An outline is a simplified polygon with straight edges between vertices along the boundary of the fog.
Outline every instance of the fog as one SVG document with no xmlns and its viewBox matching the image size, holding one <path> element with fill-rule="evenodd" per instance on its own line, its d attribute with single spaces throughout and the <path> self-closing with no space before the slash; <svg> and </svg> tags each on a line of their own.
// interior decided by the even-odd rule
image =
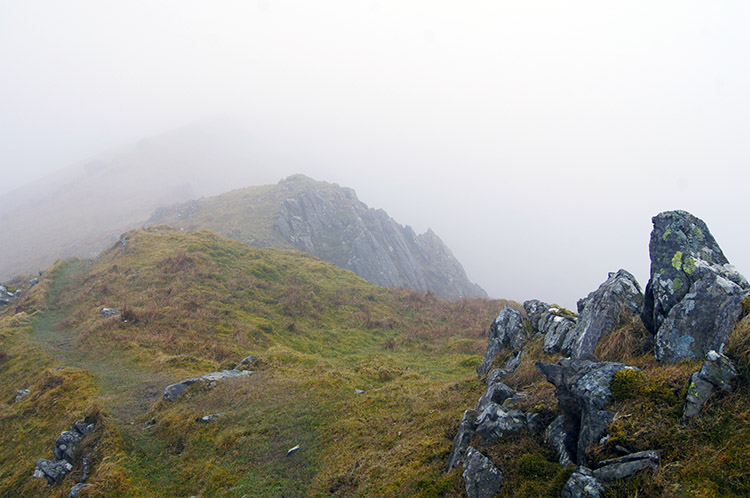
<svg viewBox="0 0 750 498">
<path fill-rule="evenodd" d="M 534 297 L 571 307 L 619 268 L 629 269 L 644 287 L 648 276 L 648 242 L 652 216 L 667 209 L 685 209 L 705 220 L 730 261 L 748 276 L 750 268 L 746 222 L 750 148 L 750 4 L 743 1 L 604 2 L 600 1 L 282 1 L 41 1 L 0 2 L 0 202 L 14 190 L 71 164 L 195 123 L 223 123 L 218 129 L 232 129 L 223 150 L 237 165 L 215 182 L 190 182 L 195 195 L 268 182 L 296 173 L 355 188 L 361 200 L 421 232 L 430 227 L 446 242 L 473 279 L 493 296 L 522 300 Z"/>
</svg>

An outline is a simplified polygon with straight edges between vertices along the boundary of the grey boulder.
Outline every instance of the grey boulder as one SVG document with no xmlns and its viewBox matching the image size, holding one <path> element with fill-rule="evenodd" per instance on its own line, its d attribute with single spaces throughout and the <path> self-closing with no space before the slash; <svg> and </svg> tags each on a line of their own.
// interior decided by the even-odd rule
<svg viewBox="0 0 750 498">
<path fill-rule="evenodd" d="M 507 348 L 513 350 L 520 350 L 528 339 L 523 324 L 523 317 L 521 313 L 513 308 L 506 306 L 501 311 L 497 318 L 492 323 L 488 335 L 488 345 L 483 362 L 477 368 L 477 373 L 481 376 L 487 373 L 490 369 L 493 362 L 501 350 Z"/>
<path fill-rule="evenodd" d="M 607 460 L 600 462 L 600 467 L 593 471 L 593 475 L 599 480 L 603 482 L 607 482 L 626 478 L 631 476 L 640 471 L 647 469 L 656 470 L 659 459 L 658 455 L 656 451 L 643 451 L 624 456 L 616 459 Z"/>
<path fill-rule="evenodd" d="M 710 349 L 721 351 L 723 344 L 739 318 L 742 310 L 741 300 L 750 292 L 750 283 L 732 267 L 703 221 L 684 211 L 669 211 L 661 213 L 652 219 L 654 225 L 649 244 L 651 264 L 650 279 L 646 287 L 643 310 L 641 316 L 646 327 L 655 337 L 655 353 L 658 360 L 670 362 L 676 362 L 688 358 L 702 358 Z"/>
<path fill-rule="evenodd" d="M 605 488 L 594 475 L 591 470 L 585 467 L 577 467 L 567 482 L 562 492 L 562 498 L 601 498 L 604 494 Z"/>
<path fill-rule="evenodd" d="M 625 270 L 621 269 L 617 273 L 610 272 L 607 279 L 600 287 L 578 302 L 579 317 L 574 329 L 568 334 L 563 346 L 563 351 L 573 357 L 579 358 L 587 354 L 593 354 L 594 350 L 601 339 L 609 333 L 626 324 L 633 316 L 637 316 L 640 312 L 643 304 L 643 293 L 634 276 Z"/>
<path fill-rule="evenodd" d="M 501 471 L 495 467 L 490 459 L 472 447 L 469 447 L 466 452 L 463 475 L 466 491 L 469 498 L 493 498 L 502 488 L 504 481 L 504 477 Z"/>
<path fill-rule="evenodd" d="M 482 436 L 482 445 L 490 445 L 508 436 L 521 433 L 527 426 L 527 419 L 525 414 L 517 410 L 508 409 L 490 401 L 478 415 L 476 421 L 476 433 Z"/>
<path fill-rule="evenodd" d="M 198 382 L 213 382 L 225 379 L 232 378 L 245 377 L 251 375 L 253 372 L 249 370 L 225 370 L 220 372 L 214 372 L 197 377 L 184 380 L 166 387 L 163 394 L 163 399 L 169 402 L 173 401 L 183 393 L 189 386 Z"/>
<path fill-rule="evenodd" d="M 459 429 L 453 441 L 453 446 L 449 457 L 449 461 L 447 471 L 450 471 L 458 466 L 463 460 L 470 441 L 475 436 L 477 412 L 474 410 L 465 410 Z"/>
<path fill-rule="evenodd" d="M 733 384 L 738 376 L 738 372 L 731 360 L 724 355 L 711 350 L 706 355 L 700 371 L 691 374 L 686 395 L 686 400 L 682 418 L 683 422 L 699 415 L 708 398 L 716 391 L 732 392 Z"/>
</svg>

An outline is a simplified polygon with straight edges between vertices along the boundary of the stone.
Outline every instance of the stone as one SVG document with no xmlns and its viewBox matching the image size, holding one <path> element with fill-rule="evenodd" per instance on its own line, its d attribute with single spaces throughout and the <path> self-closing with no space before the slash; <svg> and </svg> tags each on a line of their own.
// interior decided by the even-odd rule
<svg viewBox="0 0 750 498">
<path fill-rule="evenodd" d="M 550 309 L 550 305 L 539 300 L 534 299 L 523 302 L 523 306 L 529 320 L 533 333 L 540 333 L 539 322 L 542 315 L 543 314 Z"/>
<path fill-rule="evenodd" d="M 576 326 L 577 320 L 573 317 L 562 312 L 561 308 L 551 307 L 542 314 L 539 321 L 539 327 L 540 333 L 544 334 L 543 350 L 547 353 L 557 353 L 559 352 L 568 353 L 563 349 L 567 339 L 571 333 L 572 329 Z"/>
<path fill-rule="evenodd" d="M 579 466 L 574 471 L 562 491 L 562 498 L 602 498 L 605 490 L 601 483 L 587 467 Z"/>
<path fill-rule="evenodd" d="M 629 477 L 642 470 L 649 469 L 656 470 L 659 459 L 657 451 L 643 451 L 641 452 L 633 453 L 619 458 L 602 461 L 599 468 L 593 471 L 593 475 L 601 482 L 608 482 Z"/>
<path fill-rule="evenodd" d="M 245 377 L 251 375 L 253 372 L 249 370 L 226 370 L 219 372 L 214 372 L 197 377 L 184 380 L 166 387 L 163 394 L 163 398 L 165 401 L 172 402 L 178 397 L 191 385 L 198 382 L 213 382 L 229 378 Z"/>
<path fill-rule="evenodd" d="M 235 367 L 234 369 L 236 370 L 240 370 L 244 367 L 251 367 L 255 365 L 258 361 L 258 358 L 254 355 L 249 355 L 241 360 Z"/>
<path fill-rule="evenodd" d="M 51 485 L 62 482 L 66 475 L 72 470 L 73 466 L 72 464 L 64 460 L 56 461 L 55 462 L 40 458 L 37 462 L 33 476 L 36 478 L 45 478 L 50 486 Z"/>
<path fill-rule="evenodd" d="M 366 390 L 365 392 L 364 390 L 355 388 L 354 390 L 355 394 L 359 395 L 364 394 L 365 394 Z"/>
<path fill-rule="evenodd" d="M 549 425 L 545 432 L 545 441 L 554 448 L 558 455 L 558 461 L 562 466 L 566 467 L 573 464 L 576 452 L 576 440 L 568 434 L 573 430 L 566 430 L 566 419 L 565 415 L 560 415 Z M 575 430 L 579 429 L 576 426 Z"/>
<path fill-rule="evenodd" d="M 463 476 L 466 492 L 469 498 L 493 498 L 502 488 L 504 481 L 504 477 L 501 471 L 495 467 L 490 459 L 472 447 L 468 447 L 464 464 Z"/>
<path fill-rule="evenodd" d="M 512 350 L 517 350 L 521 349 L 527 340 L 527 336 L 523 326 L 523 317 L 521 313 L 513 308 L 506 306 L 501 311 L 497 318 L 492 323 L 488 335 L 488 345 L 483 362 L 477 368 L 477 372 L 479 376 L 486 374 L 490 369 L 495 359 L 503 348 L 508 348 Z"/>
<path fill-rule="evenodd" d="M 611 272 L 605 282 L 578 303 L 579 315 L 574 329 L 567 335 L 562 348 L 564 353 L 574 357 L 579 358 L 586 354 L 593 354 L 594 350 L 599 342 L 604 336 L 629 322 L 633 316 L 639 316 L 643 303 L 643 293 L 634 276 L 625 270 L 621 269 L 617 272 Z"/>
<path fill-rule="evenodd" d="M 14 403 L 18 402 L 19 401 L 24 397 L 30 393 L 30 389 L 21 389 L 23 390 L 18 390 L 16 391 L 16 395 L 14 399 Z"/>
<path fill-rule="evenodd" d="M 490 401 L 478 415 L 476 421 L 476 433 L 482 436 L 482 445 L 490 445 L 510 435 L 520 434 L 526 427 L 526 415 L 520 411 L 511 409 L 507 409 Z"/>
<path fill-rule="evenodd" d="M 53 454 L 56 461 L 65 460 L 70 463 L 74 463 L 75 451 L 83 437 L 78 431 L 72 430 L 62 432 L 55 442 L 53 449 Z"/>
<path fill-rule="evenodd" d="M 719 391 L 732 392 L 733 384 L 739 375 L 732 361 L 724 355 L 711 350 L 706 355 L 700 370 L 691 374 L 686 395 L 686 400 L 682 418 L 683 423 L 689 419 L 698 416 L 706 402 L 714 392 Z"/>
<path fill-rule="evenodd" d="M 478 413 L 474 410 L 465 410 L 459 429 L 453 440 L 453 446 L 449 457 L 449 461 L 447 471 L 449 472 L 458 466 L 463 460 L 466 451 L 469 446 L 470 440 L 474 437 L 476 429 L 476 420 Z"/>
<path fill-rule="evenodd" d="M 491 402 L 502 405 L 505 400 L 512 397 L 516 394 L 514 390 L 501 382 L 497 382 L 490 385 L 484 395 L 479 400 L 475 409 L 477 412 L 481 412 L 486 405 Z"/>
<path fill-rule="evenodd" d="M 710 350 L 721 351 L 727 336 L 733 329 L 742 312 L 741 300 L 750 293 L 750 284 L 729 262 L 703 221 L 684 211 L 669 211 L 661 213 L 652 219 L 654 225 L 649 244 L 651 264 L 650 279 L 646 287 L 643 310 L 641 316 L 646 327 L 655 337 L 655 353 L 658 360 L 674 363 L 687 358 L 701 358 Z"/>
<path fill-rule="evenodd" d="M 615 415 L 605 409 L 611 404 L 612 394 L 610 386 L 616 372 L 623 369 L 636 369 L 623 363 L 598 362 L 587 359 L 562 358 L 555 364 L 536 363 L 537 367 L 544 373 L 548 381 L 554 385 L 559 407 L 566 419 L 565 430 L 569 437 L 576 442 L 575 464 L 584 465 L 586 448 L 599 440 L 605 434 L 607 426 Z"/>
<path fill-rule="evenodd" d="M 524 353 L 522 350 L 513 353 L 502 368 L 493 369 L 487 376 L 486 380 L 486 384 L 489 385 L 499 382 L 504 377 L 516 371 L 520 365 L 521 359 Z"/>
<path fill-rule="evenodd" d="M 121 310 L 119 309 L 111 308 L 107 307 L 103 307 L 100 311 L 100 315 L 104 318 L 112 316 L 117 316 L 121 314 Z"/>
<path fill-rule="evenodd" d="M 80 483 L 79 483 L 72 487 L 69 494 L 69 498 L 75 498 L 78 494 L 80 491 L 89 486 L 88 484 Z"/>
<path fill-rule="evenodd" d="M 225 414 L 223 413 L 215 413 L 217 414 L 212 414 L 196 418 L 195 421 L 201 423 L 208 423 L 216 421 L 219 418 Z"/>
</svg>

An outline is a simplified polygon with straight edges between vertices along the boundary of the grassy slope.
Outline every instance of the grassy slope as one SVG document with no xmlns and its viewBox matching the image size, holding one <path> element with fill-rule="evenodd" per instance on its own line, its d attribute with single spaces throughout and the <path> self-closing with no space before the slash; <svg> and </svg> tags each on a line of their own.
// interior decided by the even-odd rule
<svg viewBox="0 0 750 498">
<path fill-rule="evenodd" d="M 159 227 L 131 233 L 127 243 L 113 247 L 94 262 L 68 262 L 57 265 L 19 304 L 0 315 L 0 422 L 0 495 L 64 496 L 72 482 L 45 490 L 43 481 L 29 478 L 37 457 L 50 458 L 53 439 L 77 418 L 90 413 L 100 419 L 89 496 L 460 496 L 462 487 L 458 473 L 442 476 L 451 436 L 463 410 L 482 394 L 472 371 L 483 353 L 486 325 L 505 303 L 481 300 L 445 302 L 411 291 L 379 288 L 346 271 L 297 252 L 256 249 L 203 232 L 187 232 Z M 230 367 L 251 352 L 263 360 L 251 377 L 192 387 L 176 402 L 167 404 L 159 399 L 163 386 L 183 378 Z M 123 317 L 101 318 L 98 312 L 103 305 L 124 308 Z M 196 424 L 195 417 L 220 412 L 225 414 L 212 424 Z M 33 393 L 12 405 L 15 389 L 30 388 Z M 299 443 L 303 449 L 287 459 L 285 450 Z M 143 423 L 156 418 L 155 427 Z"/>
</svg>

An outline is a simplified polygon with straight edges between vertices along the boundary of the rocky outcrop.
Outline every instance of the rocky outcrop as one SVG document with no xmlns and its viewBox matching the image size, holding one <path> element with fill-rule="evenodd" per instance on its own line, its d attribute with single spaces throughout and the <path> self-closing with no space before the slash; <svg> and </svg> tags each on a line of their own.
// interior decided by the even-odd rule
<svg viewBox="0 0 750 498">
<path fill-rule="evenodd" d="M 544 334 L 544 352 L 550 353 L 562 352 L 564 343 L 572 328 L 576 326 L 577 317 L 571 312 L 557 306 L 553 306 L 538 300 L 524 301 L 523 305 L 531 324 L 532 334 Z"/>
<path fill-rule="evenodd" d="M 577 358 L 593 353 L 598 343 L 605 335 L 627 323 L 633 316 L 637 316 L 641 311 L 643 303 L 643 293 L 638 283 L 633 275 L 622 269 L 615 273 L 609 273 L 608 279 L 596 290 L 578 302 L 578 319 L 574 329 L 566 337 L 562 349 L 564 353 Z"/>
<path fill-rule="evenodd" d="M 516 309 L 506 306 L 502 310 L 496 319 L 492 323 L 488 335 L 489 340 L 488 345 L 483 362 L 477 368 L 477 372 L 480 376 L 485 374 L 490 370 L 495 359 L 501 350 L 506 348 L 514 350 L 520 349 L 525 343 L 527 339 L 527 335 L 524 326 L 524 322 L 522 314 Z"/>
<path fill-rule="evenodd" d="M 650 279 L 646 287 L 642 317 L 647 329 L 655 335 L 655 354 L 660 361 L 676 362 L 686 358 L 701 358 L 710 350 L 721 351 L 723 344 L 739 318 L 742 310 L 741 302 L 750 290 L 747 280 L 731 266 L 704 222 L 686 211 L 668 211 L 660 214 L 652 219 L 654 225 L 649 244 L 651 262 Z"/>
<path fill-rule="evenodd" d="M 683 422 L 699 415 L 704 405 L 710 396 L 717 391 L 732 392 L 734 383 L 738 376 L 738 371 L 729 358 L 712 350 L 707 353 L 700 370 L 691 374 L 686 395 L 686 401 L 682 418 Z"/>
<path fill-rule="evenodd" d="M 477 412 L 474 410 L 465 410 L 459 429 L 453 441 L 453 446 L 449 457 L 449 461 L 447 471 L 450 471 L 458 466 L 463 460 L 471 439 L 475 436 Z"/>
<path fill-rule="evenodd" d="M 20 296 L 21 291 L 10 292 L 6 286 L 0 285 L 0 306 L 9 304 Z"/>
<path fill-rule="evenodd" d="M 381 286 L 409 287 L 422 291 L 430 291 L 440 298 L 453 299 L 464 297 L 486 297 L 486 293 L 475 284 L 469 282 L 462 267 L 447 247 L 432 230 L 418 236 L 410 227 L 398 224 L 383 210 L 371 209 L 358 200 L 354 191 L 345 187 L 323 192 L 307 178 L 296 175 L 281 182 L 280 187 L 294 191 L 282 203 L 274 228 L 279 235 L 297 249 L 307 252 L 339 266 L 353 271 L 360 276 Z"/>
<path fill-rule="evenodd" d="M 197 377 L 184 380 L 166 387 L 163 394 L 163 399 L 169 402 L 173 401 L 178 397 L 191 385 L 198 382 L 213 382 L 229 378 L 235 378 L 248 376 L 252 374 L 253 372 L 249 370 L 225 370 L 220 372 L 214 372 Z"/>
<path fill-rule="evenodd" d="M 574 440 L 575 454 L 567 456 L 573 458 L 576 464 L 586 465 L 585 451 L 592 444 L 598 441 L 605 433 L 608 425 L 615 415 L 605 409 L 611 404 L 612 396 L 610 385 L 616 372 L 623 369 L 636 369 L 623 363 L 598 362 L 587 359 L 578 359 L 562 358 L 556 364 L 536 363 L 537 367 L 546 375 L 548 381 L 554 385 L 559 408 L 563 413 L 563 419 L 557 422 L 567 435 L 563 440 L 563 447 L 572 449 Z M 564 460 L 566 456 L 561 454 L 559 459 Z M 555 438 L 560 441 L 560 435 Z"/>
<path fill-rule="evenodd" d="M 464 465 L 463 477 L 465 482 L 465 488 L 469 498 L 493 498 L 503 487 L 504 477 L 501 471 L 495 467 L 491 460 L 471 446 L 467 450 Z"/>
</svg>

